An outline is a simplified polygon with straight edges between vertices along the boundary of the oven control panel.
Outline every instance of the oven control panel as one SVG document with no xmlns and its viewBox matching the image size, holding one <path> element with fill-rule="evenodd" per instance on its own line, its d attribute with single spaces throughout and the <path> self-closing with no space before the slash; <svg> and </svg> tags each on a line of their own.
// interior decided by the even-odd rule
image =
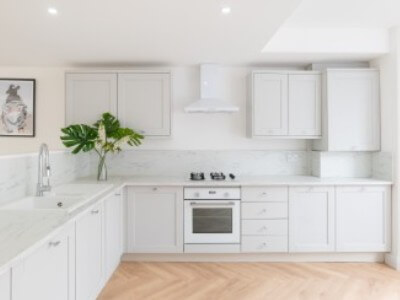
<svg viewBox="0 0 400 300">
<path fill-rule="evenodd" d="M 241 200 L 241 191 L 240 187 L 233 187 L 229 188 L 225 187 L 198 187 L 194 188 L 184 188 L 184 200 L 211 200 L 215 199 L 216 200 L 224 199 Z"/>
</svg>

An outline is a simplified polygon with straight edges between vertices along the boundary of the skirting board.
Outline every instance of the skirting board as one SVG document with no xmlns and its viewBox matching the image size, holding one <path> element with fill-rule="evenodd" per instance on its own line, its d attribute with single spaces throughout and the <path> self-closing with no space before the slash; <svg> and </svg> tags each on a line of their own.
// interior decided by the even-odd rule
<svg viewBox="0 0 400 300">
<path fill-rule="evenodd" d="M 399 261 L 397 257 L 391 254 L 386 254 L 385 257 L 385 264 L 386 264 L 396 270 L 400 270 L 400 266 Z"/>
<path fill-rule="evenodd" d="M 194 254 L 186 253 L 184 254 L 124 254 L 122 257 L 122 261 L 160 262 L 384 262 L 384 253 L 326 253 L 282 254 L 260 254 L 256 253 L 252 254 Z"/>
</svg>

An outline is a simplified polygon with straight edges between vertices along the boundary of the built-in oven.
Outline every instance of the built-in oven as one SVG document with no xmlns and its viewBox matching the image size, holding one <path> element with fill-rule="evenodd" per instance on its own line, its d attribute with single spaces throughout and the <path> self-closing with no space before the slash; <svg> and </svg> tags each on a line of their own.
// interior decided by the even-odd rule
<svg viewBox="0 0 400 300">
<path fill-rule="evenodd" d="M 233 187 L 231 188 L 219 187 L 215 188 L 209 187 L 202 187 L 200 188 L 185 188 L 184 193 L 184 240 L 185 244 L 240 244 L 240 188 Z"/>
</svg>

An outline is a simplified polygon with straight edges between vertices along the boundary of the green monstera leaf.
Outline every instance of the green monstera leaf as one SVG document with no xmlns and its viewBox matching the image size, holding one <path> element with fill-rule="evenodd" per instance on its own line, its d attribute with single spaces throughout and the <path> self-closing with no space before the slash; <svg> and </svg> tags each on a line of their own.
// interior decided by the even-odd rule
<svg viewBox="0 0 400 300">
<path fill-rule="evenodd" d="M 96 129 L 87 125 L 81 124 L 77 124 L 75 125 L 71 125 L 60 130 L 65 134 L 60 137 L 64 145 L 69 148 L 74 147 L 72 154 L 76 154 L 82 150 L 83 152 L 87 152 L 91 150 L 95 147 L 95 143 L 98 135 Z"/>
</svg>

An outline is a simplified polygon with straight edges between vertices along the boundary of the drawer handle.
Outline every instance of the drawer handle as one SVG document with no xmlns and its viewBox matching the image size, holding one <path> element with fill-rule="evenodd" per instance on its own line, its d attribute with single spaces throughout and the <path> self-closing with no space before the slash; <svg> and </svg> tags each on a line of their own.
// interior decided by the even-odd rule
<svg viewBox="0 0 400 300">
<path fill-rule="evenodd" d="M 98 208 L 97 210 L 93 210 L 92 209 L 91 214 L 98 214 L 99 212 Z"/>
<path fill-rule="evenodd" d="M 121 196 L 121 194 L 119 193 L 117 193 L 113 195 L 117 196 Z"/>
<path fill-rule="evenodd" d="M 264 242 L 258 247 L 261 249 L 266 247 L 268 245 L 266 244 L 268 243 Z"/>
<path fill-rule="evenodd" d="M 261 210 L 259 214 L 263 214 L 267 212 L 267 210 L 265 208 Z"/>
<path fill-rule="evenodd" d="M 49 244 L 50 247 L 56 247 L 62 242 L 60 241 L 50 241 Z"/>
<path fill-rule="evenodd" d="M 267 196 L 267 192 L 263 192 L 262 191 L 261 196 Z"/>
<path fill-rule="evenodd" d="M 260 232 L 262 232 L 267 231 L 267 227 L 265 226 L 264 226 L 260 228 L 259 231 Z"/>
<path fill-rule="evenodd" d="M 159 189 L 157 187 L 152 187 L 154 188 L 151 190 L 156 191 Z"/>
</svg>

